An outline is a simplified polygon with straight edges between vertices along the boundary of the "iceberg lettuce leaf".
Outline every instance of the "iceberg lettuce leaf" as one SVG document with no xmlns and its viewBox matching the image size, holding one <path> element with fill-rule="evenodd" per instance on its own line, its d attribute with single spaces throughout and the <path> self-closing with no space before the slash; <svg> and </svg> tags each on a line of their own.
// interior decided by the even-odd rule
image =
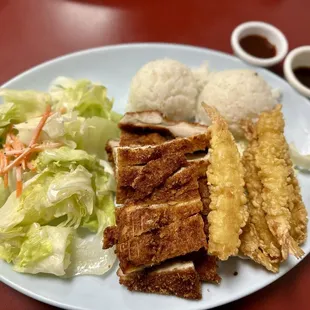
<svg viewBox="0 0 310 310">
<path fill-rule="evenodd" d="M 66 271 L 66 277 L 70 277 L 80 275 L 101 275 L 108 271 L 112 267 L 116 260 L 116 256 L 113 248 L 105 250 L 102 250 L 102 232 L 97 234 L 91 234 L 79 229 L 76 236 L 72 241 L 72 248 L 71 263 Z"/>
<path fill-rule="evenodd" d="M 111 119 L 111 110 L 114 102 L 107 97 L 107 90 L 104 86 L 95 84 L 87 80 L 79 80 L 75 81 L 71 79 L 60 77 L 54 81 L 50 89 L 50 93 L 55 103 L 56 110 L 66 109 L 67 112 L 72 111 L 77 111 L 79 116 L 87 118 L 95 116 L 107 119 Z M 115 115 L 112 116 L 115 120 Z"/>
<path fill-rule="evenodd" d="M 73 236 L 73 229 L 71 228 L 47 226 L 41 226 L 35 223 L 31 225 L 29 230 L 22 245 L 19 253 L 13 261 L 14 266 L 13 269 L 17 271 L 35 274 L 40 273 L 47 273 L 61 276 L 65 274 L 65 271 L 70 263 L 71 247 L 71 243 Z"/>
<path fill-rule="evenodd" d="M 0 127 L 4 127 L 11 123 L 18 123 L 23 122 L 31 118 L 40 116 L 45 112 L 47 104 L 51 104 L 51 98 L 49 94 L 41 92 L 28 90 L 20 90 L 0 89 L 0 97 L 4 97 L 4 104 L 0 104 Z"/>
<path fill-rule="evenodd" d="M 65 129 L 67 134 L 67 139 L 75 142 L 78 149 L 84 150 L 90 154 L 96 155 L 99 159 L 106 159 L 107 155 L 106 156 L 105 146 L 108 140 L 118 138 L 120 134 L 120 131 L 116 123 L 111 120 L 105 119 L 100 117 L 94 116 L 94 117 L 83 119 L 85 118 L 80 118 L 77 120 L 67 124 Z"/>
</svg>

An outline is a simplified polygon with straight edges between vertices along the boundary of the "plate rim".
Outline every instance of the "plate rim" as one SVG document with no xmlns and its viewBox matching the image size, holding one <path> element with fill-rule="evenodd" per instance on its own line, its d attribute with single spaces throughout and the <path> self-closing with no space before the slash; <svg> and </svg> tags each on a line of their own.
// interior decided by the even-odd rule
<svg viewBox="0 0 310 310">
<path fill-rule="evenodd" d="M 22 72 L 0 85 L 0 88 L 3 88 L 10 84 L 15 82 L 20 79 L 25 77 L 33 72 L 67 59 L 81 56 L 107 50 L 118 50 L 132 48 L 167 48 L 178 49 L 206 52 L 213 55 L 224 57 L 238 63 L 245 63 L 239 59 L 239 58 L 231 54 L 225 52 L 207 48 L 208 47 L 202 47 L 184 44 L 156 42 L 145 42 L 141 43 L 133 43 L 117 44 L 102 46 L 86 49 L 84 49 L 61 55 L 38 64 Z M 87 308 L 71 305 L 63 302 L 59 302 L 31 291 L 21 285 L 17 284 L 0 274 L 0 280 L 5 284 L 17 291 L 29 297 L 44 303 L 57 307 L 70 310 L 90 310 Z M 211 309 L 219 306 L 228 304 L 250 295 L 258 291 L 267 287 L 271 284 L 275 282 L 290 271 L 308 256 L 309 251 L 294 265 L 290 266 L 285 273 L 276 274 L 270 283 L 264 286 L 255 286 L 247 291 L 246 293 L 241 293 L 230 296 L 224 300 L 216 302 L 207 309 Z M 257 69 L 272 76 L 277 80 L 286 83 L 295 94 L 299 96 L 304 103 L 310 106 L 310 101 L 295 90 L 285 79 L 271 71 L 260 67 L 254 67 L 249 64 L 245 64 L 254 69 Z M 194 304 L 186 309 L 190 310 L 202 310 L 206 309 L 206 306 L 192 303 Z"/>
</svg>

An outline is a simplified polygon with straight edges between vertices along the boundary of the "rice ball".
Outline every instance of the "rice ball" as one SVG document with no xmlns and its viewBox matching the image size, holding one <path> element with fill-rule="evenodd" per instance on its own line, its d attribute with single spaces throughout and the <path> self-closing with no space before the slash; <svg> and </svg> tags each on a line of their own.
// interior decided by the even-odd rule
<svg viewBox="0 0 310 310">
<path fill-rule="evenodd" d="M 200 94 L 198 99 L 196 117 L 196 121 L 209 125 L 211 122 L 207 114 L 201 104 L 203 102 L 209 105 L 216 107 L 220 113 L 226 120 L 232 133 L 237 137 L 243 137 L 243 131 L 239 122 L 244 119 L 254 119 L 258 118 L 259 114 L 264 111 L 271 110 L 277 102 L 276 97 L 271 88 L 263 78 L 258 75 L 255 71 L 249 70 L 227 70 L 214 73 Z"/>
<path fill-rule="evenodd" d="M 198 86 L 192 71 L 185 65 L 175 60 L 169 59 L 159 59 L 148 63 L 141 68 L 132 79 L 130 88 L 128 105 L 126 110 L 131 111 L 159 110 L 167 117 L 174 120 L 193 120 L 195 115 L 198 92 Z"/>
</svg>

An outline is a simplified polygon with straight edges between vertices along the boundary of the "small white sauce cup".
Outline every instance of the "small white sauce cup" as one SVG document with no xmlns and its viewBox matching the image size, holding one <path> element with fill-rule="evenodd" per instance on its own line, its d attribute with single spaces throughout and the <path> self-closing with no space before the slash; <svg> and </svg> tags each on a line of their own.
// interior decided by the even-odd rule
<svg viewBox="0 0 310 310">
<path fill-rule="evenodd" d="M 236 27 L 232 33 L 231 38 L 231 45 L 234 52 L 236 56 L 249 63 L 256 66 L 265 67 L 270 67 L 275 65 L 281 62 L 285 57 L 288 51 L 288 43 L 286 38 L 282 32 L 277 28 L 272 25 L 263 22 L 255 21 L 252 21 L 241 24 Z M 250 35 L 257 35 L 265 37 L 268 41 L 276 47 L 276 56 L 269 58 L 259 58 L 252 55 L 247 52 L 241 47 L 240 42 L 241 39 Z"/>
<path fill-rule="evenodd" d="M 301 83 L 296 77 L 293 71 L 297 68 L 300 67 L 310 67 L 310 46 L 301 46 L 291 51 L 286 58 L 284 64 L 284 73 L 285 77 L 290 84 L 298 91 L 303 95 L 307 97 L 310 97 L 310 89 Z"/>
</svg>

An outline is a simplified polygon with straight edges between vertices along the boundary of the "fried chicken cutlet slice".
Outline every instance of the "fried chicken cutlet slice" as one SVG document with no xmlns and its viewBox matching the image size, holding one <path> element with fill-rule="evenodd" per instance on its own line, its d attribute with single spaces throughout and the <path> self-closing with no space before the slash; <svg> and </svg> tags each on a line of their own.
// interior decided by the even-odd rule
<svg viewBox="0 0 310 310">
<path fill-rule="evenodd" d="M 171 175 L 160 185 L 154 188 L 154 190 L 149 195 L 145 196 L 145 195 L 139 196 L 132 185 L 134 181 L 142 170 L 144 166 L 138 166 L 124 167 L 116 172 L 117 185 L 116 198 L 117 203 L 139 202 L 143 202 L 144 204 L 163 203 L 169 201 L 186 201 L 196 195 L 198 187 L 197 179 L 200 175 L 204 174 L 209 164 L 208 158 L 206 156 L 199 159 L 186 162 L 184 167 L 181 167 L 178 171 Z M 171 169 L 171 166 L 166 172 Z M 164 168 L 163 164 L 161 168 Z M 143 188 L 143 183 L 141 185 Z"/>
<path fill-rule="evenodd" d="M 256 126 L 258 144 L 256 150 L 255 162 L 259 170 L 259 176 L 264 187 L 262 192 L 263 204 L 263 208 L 266 215 L 266 220 L 269 228 L 280 244 L 283 258 L 286 259 L 289 252 L 299 259 L 304 253 L 292 235 L 292 225 L 297 232 L 300 227 L 304 234 L 306 225 L 305 210 L 300 196 L 296 195 L 297 187 L 294 188 L 292 176 L 292 165 L 290 161 L 288 145 L 284 136 L 284 121 L 281 110 L 281 105 L 277 105 L 275 109 L 269 112 L 263 112 L 260 116 Z M 292 222 L 292 210 L 298 210 L 294 217 Z"/>
<path fill-rule="evenodd" d="M 198 273 L 196 271 L 193 262 L 189 261 L 183 262 L 171 262 L 165 263 L 159 266 L 128 274 L 124 274 L 121 269 L 118 270 L 119 282 L 131 291 L 136 291 L 148 293 L 154 293 L 168 295 L 174 295 L 182 298 L 191 299 L 201 299 L 201 285 Z"/>
<path fill-rule="evenodd" d="M 107 153 L 109 162 L 114 162 L 113 153 L 113 149 L 120 146 L 138 146 L 157 145 L 167 141 L 167 139 L 159 134 L 155 132 L 153 133 L 147 133 L 141 134 L 132 132 L 122 131 L 121 130 L 121 135 L 119 140 L 117 139 L 112 139 L 107 142 L 105 149 Z"/>
<path fill-rule="evenodd" d="M 166 142 L 167 139 L 158 133 L 154 132 L 155 133 L 147 133 L 141 134 L 122 130 L 121 133 L 119 146 L 138 146 L 153 145 L 157 145 Z"/>
<path fill-rule="evenodd" d="M 205 176 L 205 172 L 208 165 L 209 165 L 208 156 L 203 156 L 205 157 L 200 157 L 194 160 L 187 160 L 184 164 L 184 162 L 180 163 L 185 165 L 174 174 L 168 177 L 165 183 L 174 184 L 179 183 L 177 184 L 183 185 L 185 184 L 197 176 Z M 116 176 L 118 184 L 118 187 L 125 187 L 132 186 L 134 180 L 138 177 L 142 170 L 144 166 L 126 166 L 128 167 L 123 167 L 117 171 L 117 175 Z"/>
<path fill-rule="evenodd" d="M 113 150 L 117 185 L 116 198 L 117 203 L 125 203 L 127 199 L 136 201 L 144 198 L 152 193 L 154 189 L 161 185 L 166 179 L 180 168 L 188 164 L 184 154 L 199 151 L 205 151 L 209 143 L 209 137 L 207 133 L 198 135 L 187 138 L 181 138 L 166 142 L 159 145 L 152 145 L 140 147 L 115 147 Z"/>
<path fill-rule="evenodd" d="M 193 254 L 192 258 L 194 262 L 196 270 L 200 276 L 200 280 L 206 282 L 210 282 L 218 284 L 221 280 L 221 278 L 218 274 L 218 258 L 215 256 L 208 255 L 207 250 L 201 248 L 201 250 Z M 204 228 L 208 243 L 209 237 L 209 228 L 208 217 L 210 210 L 209 206 L 210 204 L 210 196 L 207 177 L 205 173 L 204 175 L 199 175 L 198 181 L 199 187 L 199 191 L 201 199 L 203 206 L 201 213 L 204 223 Z"/>
<path fill-rule="evenodd" d="M 105 147 L 105 150 L 107 154 L 108 160 L 110 162 L 114 164 L 113 148 L 121 146 L 120 145 L 120 141 L 117 139 L 109 139 Z"/>
<path fill-rule="evenodd" d="M 222 260 L 227 260 L 230 256 L 238 254 L 238 250 L 241 242 L 239 237 L 247 221 L 248 215 L 246 204 L 246 198 L 244 190 L 244 171 L 236 144 L 232 135 L 228 129 L 228 125 L 216 109 L 205 104 L 203 105 L 213 124 L 208 128 L 211 136 L 209 152 L 210 152 L 210 164 L 207 170 L 207 175 L 210 193 L 210 213 L 208 214 L 209 232 L 208 253 L 217 257 Z"/>
<path fill-rule="evenodd" d="M 120 262 L 120 267 L 125 274 L 130 273 L 138 268 L 142 268 L 159 264 L 165 260 L 187 254 L 207 247 L 206 236 L 204 230 L 204 224 L 201 215 L 197 214 L 186 219 L 174 222 L 168 225 L 132 238 L 125 242 L 117 243 L 116 248 L 116 252 Z"/>
<path fill-rule="evenodd" d="M 172 153 L 161 157 L 154 160 L 149 161 L 146 165 L 142 166 L 116 167 L 116 177 L 117 185 L 116 198 L 117 202 L 124 202 L 127 200 L 135 200 L 133 201 L 141 200 L 153 192 L 155 188 L 162 184 L 167 178 L 175 173 L 179 169 L 187 164 L 185 155 L 179 152 L 180 153 Z M 120 191 L 123 186 L 131 187 L 132 190 L 130 195 L 127 196 L 124 200 L 120 198 Z"/>
<path fill-rule="evenodd" d="M 201 250 L 190 255 L 192 257 L 195 267 L 196 270 L 199 275 L 200 281 L 211 283 L 219 284 L 221 282 L 221 278 L 218 274 L 218 259 L 217 257 L 208 255 L 206 250 L 205 249 L 201 249 Z"/>
<path fill-rule="evenodd" d="M 151 161 L 162 157 L 170 154 L 183 153 L 181 154 L 193 153 L 197 151 L 204 151 L 208 148 L 209 144 L 210 138 L 208 131 L 204 133 L 193 136 L 181 138 L 177 138 L 172 140 L 167 141 L 159 145 L 135 146 L 114 147 L 113 150 L 114 163 L 118 168 L 126 166 L 140 165 L 144 165 Z"/>
<path fill-rule="evenodd" d="M 193 200 L 181 202 L 175 202 L 171 201 L 163 204 L 155 204 L 148 206 L 136 204 L 134 205 L 130 205 L 116 209 L 116 225 L 112 231 L 111 227 L 105 231 L 104 238 L 104 248 L 108 248 L 119 242 L 124 242 L 134 237 L 139 236 L 147 232 L 158 229 L 162 227 L 189 217 L 198 213 L 202 210 L 202 203 L 198 194 Z M 114 240 L 112 244 L 110 240 Z"/>
<path fill-rule="evenodd" d="M 185 155 L 179 152 L 177 153 L 170 153 L 160 158 L 152 160 L 145 165 L 140 171 L 136 177 L 133 181 L 131 185 L 135 191 L 134 198 L 135 200 L 142 199 L 146 196 L 152 193 L 154 189 L 160 185 L 170 176 L 180 168 L 186 165 L 187 161 Z"/>
<path fill-rule="evenodd" d="M 245 125 L 246 136 L 249 141 L 249 144 L 243 154 L 242 162 L 245 169 L 245 181 L 249 202 L 248 201 L 249 220 L 245 227 L 241 236 L 241 241 L 240 252 L 244 255 L 249 257 L 259 264 L 263 265 L 267 270 L 274 272 L 278 272 L 279 268 L 279 264 L 282 260 L 282 257 L 279 244 L 277 240 L 270 231 L 265 218 L 266 215 L 261 204 L 263 203 L 262 194 L 263 187 L 258 174 L 258 170 L 255 164 L 255 151 L 257 147 L 257 142 L 256 135 L 253 123 L 248 122 Z"/>
</svg>

